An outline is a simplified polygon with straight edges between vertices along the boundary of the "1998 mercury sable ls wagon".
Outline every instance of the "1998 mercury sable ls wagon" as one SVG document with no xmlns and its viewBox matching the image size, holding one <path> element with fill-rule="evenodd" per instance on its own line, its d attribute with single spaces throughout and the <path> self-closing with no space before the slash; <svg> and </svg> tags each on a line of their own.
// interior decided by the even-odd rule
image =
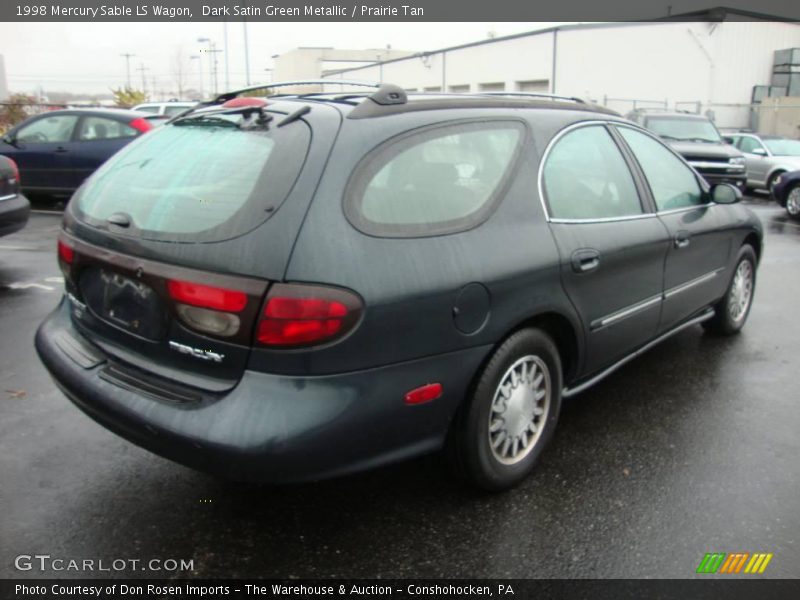
<svg viewBox="0 0 800 600">
<path fill-rule="evenodd" d="M 277 482 L 311 480 L 353 472 L 444 448 L 459 471 L 476 485 L 493 490 L 508 488 L 526 477 L 554 431 L 562 398 L 578 393 L 663 338 L 696 323 L 726 335 L 740 330 L 750 310 L 762 240 L 762 226 L 727 183 L 711 187 L 655 136 L 610 112 L 574 99 L 524 95 L 408 96 L 399 88 L 387 84 L 373 93 L 327 93 L 247 98 L 233 92 L 186 113 L 122 150 L 83 185 L 69 203 L 57 247 L 66 283 L 66 297 L 37 331 L 36 348 L 58 385 L 84 412 L 125 438 L 183 464 L 235 478 Z"/>
</svg>

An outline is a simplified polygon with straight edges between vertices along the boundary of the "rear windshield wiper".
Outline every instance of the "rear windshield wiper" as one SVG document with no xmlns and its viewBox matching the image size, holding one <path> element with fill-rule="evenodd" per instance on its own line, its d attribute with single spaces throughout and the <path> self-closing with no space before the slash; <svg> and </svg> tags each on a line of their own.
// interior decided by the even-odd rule
<svg viewBox="0 0 800 600">
<path fill-rule="evenodd" d="M 239 128 L 239 124 L 236 123 L 227 119 L 213 116 L 200 115 L 198 116 L 188 117 L 177 120 L 172 124 L 175 126 L 206 126 Z"/>
<path fill-rule="evenodd" d="M 237 128 L 241 130 L 250 130 L 258 128 L 268 128 L 268 124 L 274 119 L 274 116 L 263 111 L 250 108 L 224 112 L 218 115 L 202 115 L 188 116 L 175 121 L 172 125 L 179 126 L 195 126 L 226 127 Z M 222 116 L 223 115 L 242 113 L 243 120 L 238 123 Z M 251 118 L 255 112 L 258 116 Z"/>
</svg>

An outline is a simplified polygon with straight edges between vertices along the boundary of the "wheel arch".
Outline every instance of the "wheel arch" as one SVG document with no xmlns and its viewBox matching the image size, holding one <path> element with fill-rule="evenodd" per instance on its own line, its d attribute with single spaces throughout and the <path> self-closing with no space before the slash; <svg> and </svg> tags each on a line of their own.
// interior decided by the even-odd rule
<svg viewBox="0 0 800 600">
<path fill-rule="evenodd" d="M 757 262 L 760 262 L 762 251 L 762 241 L 756 232 L 749 232 L 742 242 L 742 246 L 747 245 L 752 246 L 755 252 Z"/>
</svg>

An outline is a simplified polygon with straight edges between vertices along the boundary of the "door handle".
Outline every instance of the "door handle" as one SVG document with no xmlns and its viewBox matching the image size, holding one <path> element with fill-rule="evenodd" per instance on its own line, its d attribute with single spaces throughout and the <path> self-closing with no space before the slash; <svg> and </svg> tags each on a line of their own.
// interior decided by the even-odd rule
<svg viewBox="0 0 800 600">
<path fill-rule="evenodd" d="M 681 249 L 686 247 L 690 245 L 691 239 L 691 234 L 687 231 L 680 231 L 675 234 L 674 238 L 674 247 L 677 249 Z"/>
<path fill-rule="evenodd" d="M 573 270 L 577 273 L 585 273 L 594 270 L 600 266 L 600 252 L 593 249 L 580 249 L 573 252 L 571 259 L 571 265 Z"/>
<path fill-rule="evenodd" d="M 58 146 L 54 151 L 54 152 L 59 153 L 64 153 L 68 152 L 68 149 L 62 146 Z"/>
</svg>

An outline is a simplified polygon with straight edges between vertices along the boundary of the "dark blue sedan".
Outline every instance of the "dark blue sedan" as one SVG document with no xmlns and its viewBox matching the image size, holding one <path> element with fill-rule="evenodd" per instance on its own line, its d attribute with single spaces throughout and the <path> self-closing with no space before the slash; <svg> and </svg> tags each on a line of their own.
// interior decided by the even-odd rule
<svg viewBox="0 0 800 600">
<path fill-rule="evenodd" d="M 772 191 L 773 197 L 781 206 L 785 207 L 789 216 L 796 219 L 800 219 L 800 170 L 783 173 L 776 178 Z"/>
<path fill-rule="evenodd" d="M 142 117 L 141 113 L 118 109 L 68 109 L 49 112 L 31 117 L 9 131 L 0 142 L 0 154 L 12 158 L 18 166 L 23 184 L 23 190 L 27 193 L 64 194 L 72 192 L 106 160 L 135 138 L 153 128 L 152 124 Z"/>
</svg>

